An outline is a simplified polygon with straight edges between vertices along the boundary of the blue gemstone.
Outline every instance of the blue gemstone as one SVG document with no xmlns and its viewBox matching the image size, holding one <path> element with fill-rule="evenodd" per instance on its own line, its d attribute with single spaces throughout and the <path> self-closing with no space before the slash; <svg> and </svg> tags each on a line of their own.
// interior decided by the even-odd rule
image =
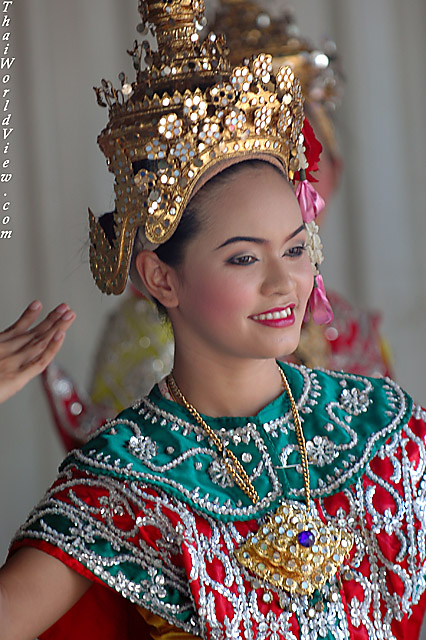
<svg viewBox="0 0 426 640">
<path fill-rule="evenodd" d="M 301 546 L 309 548 L 313 546 L 315 541 L 315 537 L 312 531 L 306 530 L 305 531 L 301 531 L 298 535 L 298 541 Z"/>
</svg>

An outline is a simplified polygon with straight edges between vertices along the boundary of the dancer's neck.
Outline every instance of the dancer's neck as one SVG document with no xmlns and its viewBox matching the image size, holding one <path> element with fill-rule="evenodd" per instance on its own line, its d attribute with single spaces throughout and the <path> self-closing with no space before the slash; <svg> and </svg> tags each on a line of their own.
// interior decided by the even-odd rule
<svg viewBox="0 0 426 640">
<path fill-rule="evenodd" d="M 282 393 L 282 383 L 276 362 L 273 358 L 262 360 L 258 359 L 228 358 L 205 358 L 196 353 L 190 353 L 177 350 L 175 354 L 174 377 L 180 389 L 189 402 L 194 405 L 199 412 L 213 417 L 228 416 L 249 416 L 257 414 L 260 410 Z"/>
</svg>

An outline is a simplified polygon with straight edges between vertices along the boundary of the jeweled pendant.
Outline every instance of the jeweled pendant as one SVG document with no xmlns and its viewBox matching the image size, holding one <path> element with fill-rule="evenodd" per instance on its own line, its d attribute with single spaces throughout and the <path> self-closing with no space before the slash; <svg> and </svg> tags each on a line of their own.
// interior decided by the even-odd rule
<svg viewBox="0 0 426 640">
<path fill-rule="evenodd" d="M 276 513 L 270 516 L 256 534 L 251 536 L 235 552 L 236 559 L 253 574 L 269 585 L 281 588 L 291 593 L 310 596 L 332 578 L 352 549 L 354 539 L 352 534 L 330 524 L 326 524 L 310 513 L 304 505 L 295 502 L 281 504 Z"/>
</svg>

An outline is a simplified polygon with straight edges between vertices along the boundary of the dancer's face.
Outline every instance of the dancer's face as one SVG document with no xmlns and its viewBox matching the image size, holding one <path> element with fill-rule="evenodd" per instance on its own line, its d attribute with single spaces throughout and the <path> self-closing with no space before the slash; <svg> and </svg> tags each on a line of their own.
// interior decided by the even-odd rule
<svg viewBox="0 0 426 640">
<path fill-rule="evenodd" d="M 266 163 L 260 168 L 249 167 L 240 170 L 216 190 L 203 207 L 203 223 L 200 230 L 187 246 L 182 264 L 176 269 L 178 305 L 169 311 L 177 340 L 193 341 L 193 348 L 244 358 L 264 358 L 281 356 L 292 353 L 297 347 L 306 306 L 313 284 L 312 267 L 304 246 L 306 234 L 298 204 L 291 187 L 274 167 Z"/>
</svg>

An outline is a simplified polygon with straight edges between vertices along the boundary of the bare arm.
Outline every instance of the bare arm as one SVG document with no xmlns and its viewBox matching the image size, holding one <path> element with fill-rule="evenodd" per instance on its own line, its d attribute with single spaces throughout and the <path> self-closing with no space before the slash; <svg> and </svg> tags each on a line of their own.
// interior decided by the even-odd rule
<svg viewBox="0 0 426 640">
<path fill-rule="evenodd" d="M 92 583 L 55 558 L 43 552 L 33 548 L 23 548 L 15 553 L 0 570 L 0 640 L 32 640 L 47 629 L 76 603 Z"/>
<path fill-rule="evenodd" d="M 52 360 L 61 347 L 66 331 L 70 326 L 75 318 L 74 312 L 70 311 L 67 305 L 61 304 L 49 313 L 45 319 L 37 325 L 31 328 L 31 326 L 39 316 L 43 305 L 38 301 L 34 301 L 27 308 L 16 322 L 5 330 L 0 332 L 0 403 L 6 400 L 22 388 L 35 376 L 43 371 Z"/>
</svg>

